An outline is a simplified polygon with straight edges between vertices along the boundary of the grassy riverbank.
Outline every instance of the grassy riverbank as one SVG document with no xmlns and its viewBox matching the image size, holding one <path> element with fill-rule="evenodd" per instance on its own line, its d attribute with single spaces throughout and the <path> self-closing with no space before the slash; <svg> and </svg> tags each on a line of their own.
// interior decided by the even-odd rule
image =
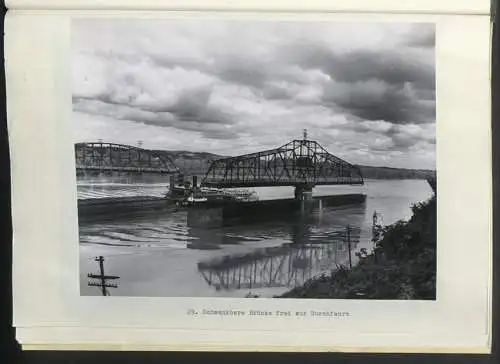
<svg viewBox="0 0 500 364">
<path fill-rule="evenodd" d="M 360 254 L 360 263 L 350 270 L 342 267 L 330 274 L 326 274 L 307 282 L 303 286 L 295 288 L 279 297 L 288 298 L 319 298 L 358 299 L 362 298 L 375 299 L 423 299 L 430 300 L 435 299 L 436 259 L 436 196 L 425 202 L 412 207 L 413 214 L 409 221 L 399 221 L 387 227 L 376 226 L 374 237 L 375 248 L 372 254 Z"/>
</svg>

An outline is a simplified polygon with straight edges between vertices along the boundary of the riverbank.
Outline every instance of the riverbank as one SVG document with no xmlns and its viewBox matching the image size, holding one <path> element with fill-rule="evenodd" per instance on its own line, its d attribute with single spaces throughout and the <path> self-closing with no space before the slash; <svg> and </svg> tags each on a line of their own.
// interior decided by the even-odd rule
<svg viewBox="0 0 500 364">
<path fill-rule="evenodd" d="M 407 221 L 399 221 L 386 227 L 376 226 L 374 237 L 375 248 L 371 254 L 361 253 L 359 263 L 351 269 L 342 266 L 333 272 L 308 281 L 302 286 L 295 288 L 278 297 L 285 298 L 325 298 L 348 299 L 409 299 L 434 300 L 436 296 L 435 284 L 436 276 L 436 197 L 432 196 L 428 201 L 414 205 L 412 209 L 412 217 Z"/>
</svg>

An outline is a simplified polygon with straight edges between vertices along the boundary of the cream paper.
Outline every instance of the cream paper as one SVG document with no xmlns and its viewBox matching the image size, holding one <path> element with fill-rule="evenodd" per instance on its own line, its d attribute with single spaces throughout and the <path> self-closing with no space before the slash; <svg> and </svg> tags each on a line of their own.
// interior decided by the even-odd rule
<svg viewBox="0 0 500 364">
<path fill-rule="evenodd" d="M 488 15 L 422 15 L 283 13 L 246 13 L 47 11 L 26 11 L 9 12 L 5 23 L 8 123 L 11 152 L 14 243 L 14 323 L 19 341 L 27 348 L 71 348 L 213 350 L 347 351 L 488 352 L 490 347 L 491 279 L 491 147 L 489 74 L 490 58 L 490 24 Z M 79 293 L 78 236 L 75 169 L 71 121 L 70 33 L 72 17 L 98 17 L 154 18 L 187 17 L 335 21 L 380 22 L 436 22 L 437 136 L 438 225 L 437 301 L 404 301 L 196 298 L 84 297 Z M 323 311 L 349 312 L 349 316 L 326 318 L 235 316 L 208 315 L 195 317 L 187 315 L 189 308 L 218 310 Z M 16 5 L 29 4 L 37 5 L 36 1 L 18 1 Z M 397 2 L 381 1 L 382 9 Z M 425 2 L 429 8 L 441 2 Z"/>
<path fill-rule="evenodd" d="M 357 12 L 364 13 L 401 13 L 412 14 L 416 13 L 441 14 L 463 14 L 488 15 L 490 10 L 490 0 L 442 0 L 438 1 L 432 0 L 407 1 L 385 0 L 338 0 L 334 2 L 326 0 L 311 0 L 306 2 L 285 0 L 275 0 L 271 2 L 246 0 L 171 0 L 167 1 L 163 0 L 70 0 L 6 0 L 6 4 L 9 9 L 69 9 L 88 10 L 92 9 L 101 10 L 188 10 L 203 11 L 207 10 L 230 11 L 257 11 L 261 12 L 271 11 L 306 12 L 304 11 L 347 13 Z"/>
</svg>

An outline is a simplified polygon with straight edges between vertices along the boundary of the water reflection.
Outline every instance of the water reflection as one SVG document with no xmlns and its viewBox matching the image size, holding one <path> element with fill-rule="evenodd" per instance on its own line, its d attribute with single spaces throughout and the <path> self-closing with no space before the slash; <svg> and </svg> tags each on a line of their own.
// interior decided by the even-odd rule
<svg viewBox="0 0 500 364">
<path fill-rule="evenodd" d="M 120 210 L 108 217 L 99 215 L 91 219 L 79 219 L 80 255 L 80 287 L 82 295 L 99 295 L 98 287 L 88 287 L 88 273 L 99 274 L 94 257 L 103 255 L 106 260 L 106 273 L 120 276 L 119 288 L 111 289 L 114 296 L 238 297 L 245 297 L 250 292 L 266 298 L 279 295 L 313 276 L 334 269 L 336 264 L 348 264 L 349 257 L 345 244 L 345 232 L 348 225 L 362 229 L 352 234 L 352 260 L 355 265 L 357 258 L 355 253 L 364 248 L 370 250 L 372 215 L 375 210 L 383 215 L 383 224 L 387 225 L 399 219 L 411 216 L 410 205 L 415 202 L 426 200 L 432 192 L 425 181 L 370 181 L 367 185 L 368 190 L 365 204 L 354 204 L 337 207 L 324 204 L 305 216 L 299 216 L 290 213 L 271 215 L 259 221 L 249 221 L 213 228 L 194 227 L 187 224 L 187 210 L 165 206 L 159 210 L 150 208 L 130 214 Z M 287 198 L 287 192 L 280 188 L 275 188 L 265 196 L 276 198 Z M 320 192 L 326 194 L 340 193 L 336 187 Z M 275 288 L 265 288 L 273 285 L 281 285 Z"/>
<path fill-rule="evenodd" d="M 310 214 L 297 216 L 291 221 L 276 220 L 263 225 L 238 227 L 240 237 L 233 237 L 229 230 L 222 233 L 212 232 L 211 238 L 207 239 L 208 230 L 198 229 L 190 229 L 190 236 L 199 235 L 199 239 L 194 240 L 191 247 L 201 249 L 218 249 L 221 245 L 241 243 L 242 236 L 251 237 L 256 240 L 276 238 L 288 241 L 278 246 L 263 248 L 256 248 L 249 252 L 228 254 L 201 261 L 197 264 L 198 272 L 207 284 L 218 291 L 246 290 L 275 287 L 287 287 L 291 288 L 302 285 L 309 279 L 332 270 L 341 265 L 355 264 L 357 258 L 355 252 L 359 250 L 359 245 L 362 234 L 361 226 L 365 215 L 365 204 L 359 204 L 338 208 L 329 208 L 315 209 Z"/>
</svg>

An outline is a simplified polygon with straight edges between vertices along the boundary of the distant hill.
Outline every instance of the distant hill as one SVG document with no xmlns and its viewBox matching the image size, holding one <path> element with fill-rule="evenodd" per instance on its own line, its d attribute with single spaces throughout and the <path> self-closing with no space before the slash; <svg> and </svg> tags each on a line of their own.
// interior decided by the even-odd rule
<svg viewBox="0 0 500 364">
<path fill-rule="evenodd" d="M 227 157 L 225 156 L 219 155 L 211 153 L 205 152 L 178 151 L 154 150 L 152 150 L 154 153 L 168 156 L 172 159 L 193 160 L 213 160 L 223 158 Z"/>
<path fill-rule="evenodd" d="M 224 156 L 206 152 L 175 151 L 153 150 L 153 152 L 161 156 L 165 156 L 171 159 L 181 170 L 184 174 L 188 175 L 192 174 L 199 175 L 203 175 L 213 161 L 222 158 L 226 158 Z"/>
<path fill-rule="evenodd" d="M 173 151 L 155 150 L 154 152 L 171 158 L 176 165 L 187 174 L 191 173 L 198 174 L 207 169 L 212 161 L 218 159 L 228 157 L 206 152 Z M 362 174 L 365 179 L 425 179 L 435 174 L 435 171 L 423 169 L 409 169 L 373 166 L 357 165 L 361 170 Z"/>
<path fill-rule="evenodd" d="M 379 167 L 359 165 L 358 166 L 361 170 L 362 174 L 365 179 L 426 179 L 435 175 L 435 170 L 417 169 L 392 168 L 390 167 Z"/>
<path fill-rule="evenodd" d="M 226 156 L 205 152 L 175 151 L 156 150 L 151 150 L 156 154 L 161 156 L 170 158 L 185 175 L 204 175 L 212 161 L 222 158 L 226 158 Z M 361 170 L 362 174 L 365 179 L 425 179 L 436 175 L 434 170 L 394 168 L 388 167 L 371 166 L 357 165 Z M 85 151 L 88 153 L 89 149 Z"/>
</svg>

